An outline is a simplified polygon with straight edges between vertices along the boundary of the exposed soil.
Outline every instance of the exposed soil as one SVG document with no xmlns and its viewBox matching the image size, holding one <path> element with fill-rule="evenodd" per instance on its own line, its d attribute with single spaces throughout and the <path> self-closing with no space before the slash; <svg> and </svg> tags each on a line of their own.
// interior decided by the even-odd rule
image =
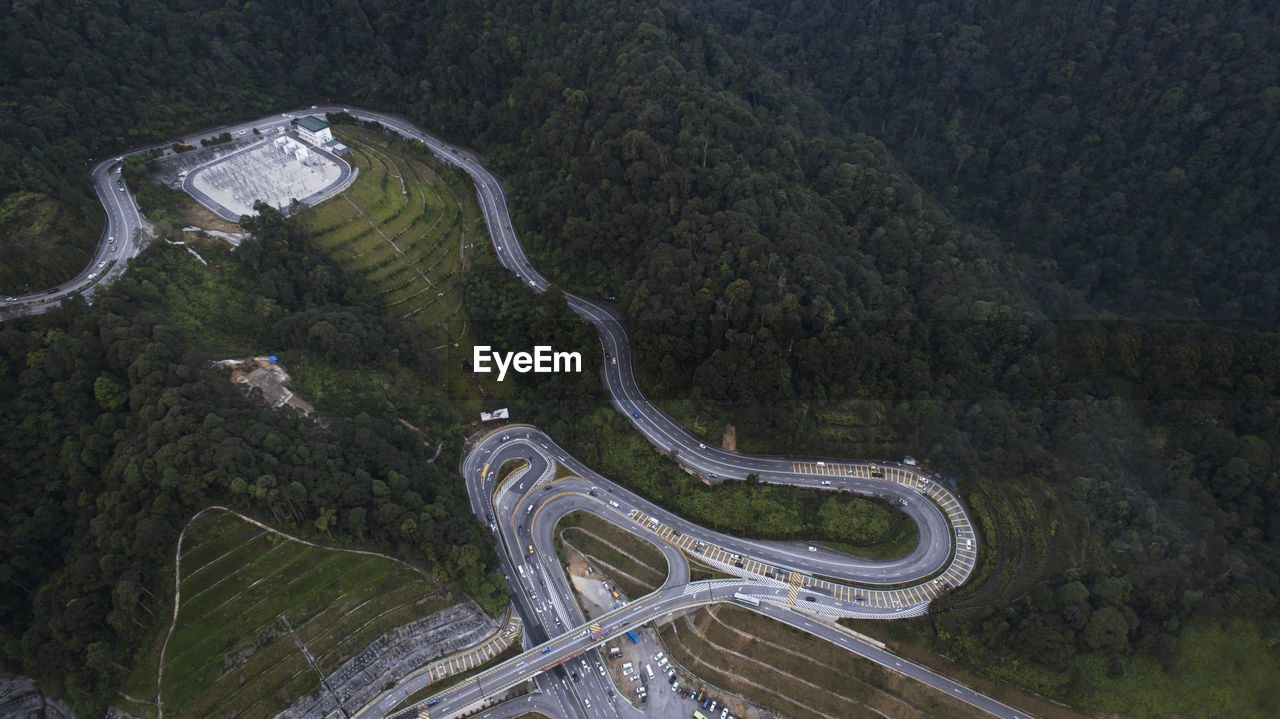
<svg viewBox="0 0 1280 719">
<path fill-rule="evenodd" d="M 736 427 L 730 424 L 726 424 L 725 427 L 721 444 L 722 448 L 726 450 L 733 451 L 737 451 L 736 431 Z"/>
</svg>

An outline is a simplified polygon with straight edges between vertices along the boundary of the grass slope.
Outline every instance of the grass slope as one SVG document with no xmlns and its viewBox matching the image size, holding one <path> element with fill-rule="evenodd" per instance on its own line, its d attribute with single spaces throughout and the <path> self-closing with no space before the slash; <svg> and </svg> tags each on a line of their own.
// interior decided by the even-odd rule
<svg viewBox="0 0 1280 719">
<path fill-rule="evenodd" d="M 390 312 L 402 317 L 411 317 L 428 327 L 446 326 L 451 335 L 461 334 L 464 324 L 459 297 L 461 279 L 464 273 L 465 243 L 484 237 L 469 187 L 427 155 L 369 129 L 339 125 L 338 134 L 352 149 L 351 160 L 359 170 L 359 177 L 346 191 L 309 211 L 309 228 L 319 244 L 342 265 L 366 278 L 380 294 Z"/>
<path fill-rule="evenodd" d="M 177 619 L 163 657 L 162 699 L 168 716 L 235 717 L 270 717 L 319 685 L 319 677 L 297 646 L 298 640 L 305 644 L 321 672 L 330 673 L 386 631 L 443 608 L 449 602 L 439 594 L 439 587 L 408 567 L 386 558 L 307 546 L 262 530 L 228 514 L 216 510 L 199 516 L 186 532 L 179 565 L 182 581 Z"/>
<path fill-rule="evenodd" d="M 580 511 L 573 511 L 562 517 L 555 530 L 557 549 L 565 563 L 561 542 L 568 544 L 601 565 L 601 569 L 611 577 L 620 589 L 633 599 L 646 595 L 661 586 L 668 572 L 668 565 L 663 554 L 647 542 L 593 515 Z"/>
<path fill-rule="evenodd" d="M 838 716 L 879 716 L 906 719 L 926 719 L 932 717 L 979 717 L 987 715 L 888 670 L 855 657 L 839 647 L 747 610 L 724 605 L 709 609 L 700 609 L 660 628 L 661 636 L 672 659 L 705 682 L 796 719 L 815 719 Z"/>
</svg>

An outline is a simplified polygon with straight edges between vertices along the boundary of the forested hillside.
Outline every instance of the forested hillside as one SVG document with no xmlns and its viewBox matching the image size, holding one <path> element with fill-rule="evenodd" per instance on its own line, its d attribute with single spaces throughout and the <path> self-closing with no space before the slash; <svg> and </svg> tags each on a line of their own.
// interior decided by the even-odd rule
<svg viewBox="0 0 1280 719">
<path fill-rule="evenodd" d="M 1107 4 L 1051 1 L 888 3 L 781 2 L 775 1 L 700 3 L 697 15 L 741 39 L 739 47 L 761 53 L 791 84 L 804 87 L 852 130 L 873 135 L 890 146 L 908 170 L 959 215 L 1023 254 L 1039 294 L 1057 310 L 1080 310 L 1068 289 L 1080 291 L 1100 307 L 1132 315 L 1276 320 L 1280 315 L 1280 283 L 1277 279 L 1280 175 L 1280 17 L 1273 2 L 1137 2 Z"/>
<path fill-rule="evenodd" d="M 964 662 L 1067 701 L 1090 701 L 1089 686 L 1178 665 L 1185 627 L 1244 616 L 1251 632 L 1270 638 L 1280 578 L 1280 423 L 1277 412 L 1276 164 L 1280 87 L 1276 14 L 1266 3 L 1141 2 L 1114 6 L 1066 3 L 621 2 L 401 3 L 386 1 L 253 4 L 195 1 L 134 3 L 117 11 L 89 4 L 46 2 L 0 8 L 0 193 L 38 192 L 90 215 L 85 159 L 205 125 L 329 99 L 398 111 L 456 141 L 477 147 L 511 190 L 513 220 L 540 268 L 562 286 L 618 299 L 630 322 L 642 385 L 664 406 L 711 439 L 732 422 L 745 449 L 861 456 L 916 454 L 958 478 L 988 541 L 980 574 L 913 637 Z M 572 414 L 532 409 L 565 433 L 574 433 Z M 1137 711 L 1138 701 L 1116 692 L 1102 708 Z M 32 348 L 21 344 L 9 362 L 20 367 Z"/>
<path fill-rule="evenodd" d="M 0 328 L 0 466 L 7 480 L 1 485 L 0 620 L 6 666 L 38 679 L 45 690 L 69 699 L 82 716 L 99 715 L 135 658 L 155 638 L 171 608 L 173 553 L 178 531 L 194 513 L 212 504 L 230 504 L 302 533 L 391 550 L 469 593 L 495 614 L 505 602 L 505 589 L 481 528 L 469 512 L 465 491 L 455 478 L 462 432 L 430 387 L 441 370 L 419 326 L 383 317 L 379 299 L 365 296 L 300 233 L 267 207 L 267 217 L 250 225 L 256 236 L 235 251 L 201 248 L 213 267 L 207 269 L 182 248 L 162 246 L 151 249 L 90 313 L 78 302 L 25 326 L 11 323 Z M 325 399 L 322 418 L 307 419 L 248 397 L 211 360 L 275 351 L 299 378 L 343 383 L 345 391 Z"/>
</svg>

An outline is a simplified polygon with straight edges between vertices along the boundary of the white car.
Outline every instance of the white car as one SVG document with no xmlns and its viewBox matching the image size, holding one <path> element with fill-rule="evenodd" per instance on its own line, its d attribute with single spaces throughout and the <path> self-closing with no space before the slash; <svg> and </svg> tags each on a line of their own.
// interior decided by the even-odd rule
<svg viewBox="0 0 1280 719">
<path fill-rule="evenodd" d="M 88 277 L 89 280 L 96 280 L 98 276 L 98 273 L 91 273 Z"/>
<path fill-rule="evenodd" d="M 104 268 L 106 264 L 106 261 L 103 261 L 98 264 L 98 268 Z"/>
</svg>

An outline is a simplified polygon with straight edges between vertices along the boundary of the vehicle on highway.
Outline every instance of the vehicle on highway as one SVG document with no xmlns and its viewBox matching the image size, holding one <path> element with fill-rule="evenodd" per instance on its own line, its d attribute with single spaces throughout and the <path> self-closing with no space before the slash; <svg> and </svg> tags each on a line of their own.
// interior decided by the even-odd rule
<svg viewBox="0 0 1280 719">
<path fill-rule="evenodd" d="M 59 290 L 59 288 L 55 288 L 48 291 L 47 294 L 52 295 L 52 294 L 56 294 Z"/>
<path fill-rule="evenodd" d="M 430 707 L 434 706 L 440 703 L 442 700 L 438 698 L 434 698 L 427 701 L 427 706 Z"/>
<path fill-rule="evenodd" d="M 809 552 L 817 552 L 817 547 L 815 546 L 808 546 L 807 548 Z"/>
<path fill-rule="evenodd" d="M 6 301 L 11 301 L 9 302 L 17 301 L 17 297 L 10 296 L 12 297 L 6 297 Z"/>
<path fill-rule="evenodd" d="M 546 654 L 550 653 L 551 649 L 550 647 L 546 647 L 542 648 L 540 653 L 542 654 Z"/>
<path fill-rule="evenodd" d="M 639 418 L 639 416 L 638 412 L 632 412 L 632 417 L 635 418 Z"/>
</svg>

